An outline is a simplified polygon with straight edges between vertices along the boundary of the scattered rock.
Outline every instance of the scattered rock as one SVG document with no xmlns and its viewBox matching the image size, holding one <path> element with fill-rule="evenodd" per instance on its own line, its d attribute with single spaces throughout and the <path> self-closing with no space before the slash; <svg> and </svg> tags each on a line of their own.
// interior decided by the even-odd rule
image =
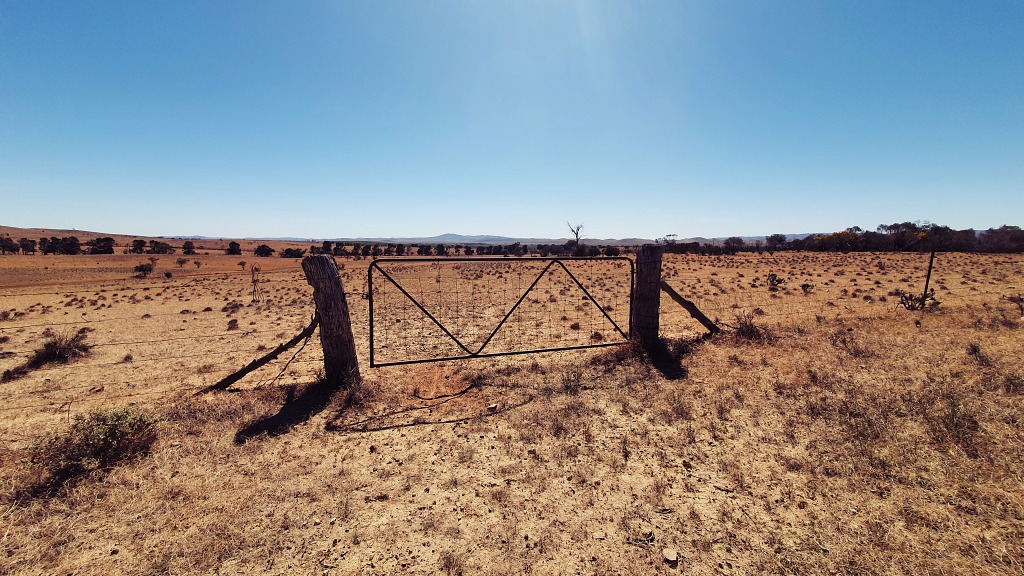
<svg viewBox="0 0 1024 576">
<path fill-rule="evenodd" d="M 605 540 L 607 536 L 605 532 L 601 531 L 597 531 L 592 534 L 593 539 L 598 540 Z"/>
<path fill-rule="evenodd" d="M 498 405 L 496 404 L 492 404 L 486 407 L 489 412 L 496 412 Z"/>
<path fill-rule="evenodd" d="M 662 551 L 663 560 L 671 567 L 677 567 L 679 558 L 677 550 L 670 548 L 664 548 Z"/>
</svg>

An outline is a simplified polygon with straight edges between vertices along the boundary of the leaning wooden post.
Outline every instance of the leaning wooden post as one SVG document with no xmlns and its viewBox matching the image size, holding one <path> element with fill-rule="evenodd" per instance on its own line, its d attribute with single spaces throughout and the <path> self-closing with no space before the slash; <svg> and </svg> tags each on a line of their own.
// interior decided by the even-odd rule
<svg viewBox="0 0 1024 576">
<path fill-rule="evenodd" d="M 926 280 L 922 296 L 920 301 L 921 305 L 921 310 L 924 311 L 928 298 L 928 292 L 935 256 L 935 250 L 934 247 L 932 248 L 927 273 Z"/>
<path fill-rule="evenodd" d="M 638 250 L 636 258 L 637 270 L 631 317 L 631 339 L 636 340 L 647 350 L 653 350 L 658 342 L 661 286 L 660 288 L 663 247 L 656 245 L 644 245 Z"/>
<path fill-rule="evenodd" d="M 307 281 L 314 289 L 313 296 L 319 320 L 321 341 L 324 353 L 325 378 L 329 383 L 344 388 L 360 378 L 359 370 L 349 312 L 342 281 L 336 264 L 332 256 L 320 254 L 308 256 L 303 259 L 302 265 Z"/>
</svg>

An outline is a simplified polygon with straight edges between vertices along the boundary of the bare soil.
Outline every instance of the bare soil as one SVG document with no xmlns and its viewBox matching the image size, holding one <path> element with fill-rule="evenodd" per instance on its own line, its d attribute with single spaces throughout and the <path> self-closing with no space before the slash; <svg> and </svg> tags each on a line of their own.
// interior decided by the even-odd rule
<svg viewBox="0 0 1024 576">
<path fill-rule="evenodd" d="M 895 290 L 922 290 L 928 255 L 787 253 L 665 257 L 664 279 L 730 329 L 701 341 L 702 327 L 667 297 L 662 300 L 661 329 L 667 352 L 653 359 L 628 345 L 600 349 L 368 369 L 367 260 L 338 259 L 352 312 L 363 381 L 357 392 L 332 390 L 318 376 L 323 364 L 317 337 L 243 379 L 228 392 L 196 393 L 301 331 L 314 311 L 298 260 L 253 257 L 250 246 L 241 258 L 209 248 L 179 268 L 175 255 L 161 256 L 149 278 L 134 278 L 132 268 L 146 256 L 4 256 L 0 264 L 0 372 L 21 366 L 54 334 L 86 332 L 89 354 L 66 364 L 49 364 L 0 384 L 0 480 L 3 484 L 1 574 L 360 574 L 364 573 L 565 574 L 677 573 L 1021 574 L 1024 570 L 1024 438 L 1022 312 L 1009 298 L 1024 291 L 1024 256 L 939 254 L 932 280 L 939 306 L 915 313 L 896 306 Z M 75 414 L 128 405 L 158 416 L 158 438 L 149 453 L 69 483 L 55 493 L 32 494 L 43 473 L 27 462 L 33 442 L 66 428 Z M 240 261 L 261 264 L 265 300 L 252 302 L 252 274 Z"/>
</svg>

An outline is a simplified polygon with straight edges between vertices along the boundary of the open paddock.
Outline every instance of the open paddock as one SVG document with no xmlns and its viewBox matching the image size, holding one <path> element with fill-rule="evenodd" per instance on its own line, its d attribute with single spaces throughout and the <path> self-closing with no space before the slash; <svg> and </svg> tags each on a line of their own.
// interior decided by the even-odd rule
<svg viewBox="0 0 1024 576">
<path fill-rule="evenodd" d="M 669 338 L 669 357 L 652 362 L 628 346 L 369 369 L 367 260 L 340 259 L 364 381 L 357 395 L 332 393 L 317 380 L 323 362 L 317 337 L 246 377 L 227 393 L 195 393 L 300 332 L 314 313 L 310 289 L 297 260 L 200 254 L 179 268 L 173 255 L 161 257 L 150 277 L 134 278 L 132 270 L 145 256 L 0 256 L 0 372 L 23 366 L 51 335 L 84 332 L 89 354 L 70 363 L 44 365 L 0 384 L 0 477 L 4 484 L 2 573 L 354 574 L 359 573 L 607 574 L 631 572 L 713 574 L 774 573 L 1020 574 L 1024 568 L 1024 492 L 1019 467 L 1024 458 L 1024 365 L 1020 353 L 1024 312 L 1010 299 L 1024 291 L 1024 256 L 938 253 L 931 281 L 939 307 L 916 313 L 897 307 L 896 291 L 922 292 L 929 255 L 779 252 L 730 256 L 665 255 L 663 279 L 710 317 L 731 326 L 747 318 L 761 331 L 746 339 L 731 331 L 701 342 L 702 327 L 668 297 L 662 299 L 661 334 Z M 49 496 L 25 496 L 38 474 L 26 461 L 34 443 L 91 409 L 133 406 L 158 417 L 158 438 L 148 455 L 90 475 Z M 491 317 L 523 293 L 517 258 L 478 269 L 457 262 L 406 268 L 401 283 L 421 286 L 419 296 L 447 319 L 468 318 L 460 333 L 477 343 Z M 559 276 L 530 297 L 519 342 L 573 334 L 583 302 Z M 620 320 L 628 308 L 621 302 L 622 279 L 595 280 L 597 302 Z M 391 344 L 433 353 L 437 334 L 425 331 L 403 344 L 401 315 L 388 319 Z M 252 277 L 238 261 L 261 264 L 265 300 L 252 302 Z M 456 310 L 448 292 L 430 301 L 442 267 L 442 287 L 463 286 Z M 678 553 L 678 566 L 665 562 L 664 549 Z"/>
</svg>

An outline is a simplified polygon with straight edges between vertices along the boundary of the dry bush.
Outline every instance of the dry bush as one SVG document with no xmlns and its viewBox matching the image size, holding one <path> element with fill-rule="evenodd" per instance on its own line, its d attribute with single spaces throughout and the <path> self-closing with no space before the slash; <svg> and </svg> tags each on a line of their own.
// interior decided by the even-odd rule
<svg viewBox="0 0 1024 576">
<path fill-rule="evenodd" d="M 54 334 L 47 338 L 41 349 L 36 350 L 30 358 L 23 364 L 4 372 L 0 381 L 5 382 L 17 379 L 26 375 L 31 371 L 49 364 L 65 364 L 86 355 L 91 347 L 85 343 L 86 336 L 91 329 L 87 328 L 82 328 L 72 334 Z"/>
<path fill-rule="evenodd" d="M 93 411 L 75 416 L 68 430 L 45 437 L 31 446 L 29 460 L 40 476 L 39 489 L 48 490 L 96 470 L 107 468 L 119 462 L 145 454 L 157 438 L 156 421 L 151 415 L 134 408 L 125 408 Z"/>
<path fill-rule="evenodd" d="M 910 292 L 899 289 L 895 289 L 888 294 L 900 298 L 897 307 L 901 306 L 907 310 L 912 310 L 935 309 L 942 303 L 935 299 L 935 290 L 931 289 L 924 295 L 919 296 Z"/>
<path fill-rule="evenodd" d="M 733 334 L 736 338 L 751 341 L 770 342 L 774 340 L 774 336 L 769 329 L 756 324 L 754 320 L 756 314 L 753 312 L 745 312 L 736 315 Z"/>
<path fill-rule="evenodd" d="M 981 349 L 980 344 L 976 343 L 970 343 L 967 348 L 968 355 L 972 357 L 982 366 L 989 366 L 992 364 L 992 360 Z"/>
<path fill-rule="evenodd" d="M 457 552 L 446 550 L 439 554 L 438 568 L 447 576 L 463 576 L 465 568 L 463 556 Z"/>
<path fill-rule="evenodd" d="M 853 328 L 848 328 L 835 331 L 830 334 L 829 339 L 830 343 L 835 347 L 843 349 L 852 356 L 860 358 L 867 358 L 875 355 L 872 351 L 860 342 Z"/>
<path fill-rule="evenodd" d="M 582 388 L 582 383 L 583 375 L 580 369 L 574 367 L 567 370 L 561 374 L 560 379 L 561 387 L 566 394 L 575 395 L 579 393 Z"/>
</svg>

